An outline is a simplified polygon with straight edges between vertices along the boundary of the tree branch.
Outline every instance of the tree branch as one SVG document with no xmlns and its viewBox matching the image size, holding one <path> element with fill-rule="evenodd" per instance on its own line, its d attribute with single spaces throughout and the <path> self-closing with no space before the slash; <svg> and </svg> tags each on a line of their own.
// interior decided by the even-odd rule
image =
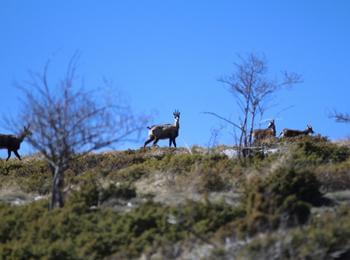
<svg viewBox="0 0 350 260">
<path fill-rule="evenodd" d="M 213 112 L 201 112 L 204 114 L 208 114 L 216 117 L 228 123 L 242 131 L 244 131 L 244 129 L 242 127 L 231 121 L 226 118 L 223 117 Z"/>
</svg>

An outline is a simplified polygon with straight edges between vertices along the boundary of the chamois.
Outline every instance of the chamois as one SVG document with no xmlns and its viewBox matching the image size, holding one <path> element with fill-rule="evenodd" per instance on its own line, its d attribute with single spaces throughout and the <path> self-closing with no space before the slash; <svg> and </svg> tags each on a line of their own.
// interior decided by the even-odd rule
<svg viewBox="0 0 350 260">
<path fill-rule="evenodd" d="M 307 128 L 303 131 L 299 130 L 285 129 L 284 128 L 280 135 L 280 137 L 285 138 L 300 136 L 306 135 L 314 133 L 312 126 L 308 125 L 307 124 Z"/>
<path fill-rule="evenodd" d="M 252 135 L 254 139 L 254 143 L 255 142 L 268 138 L 277 136 L 276 135 L 276 131 L 275 124 L 274 120 L 271 120 L 268 125 L 267 129 L 258 129 L 254 130 Z"/>
<path fill-rule="evenodd" d="M 175 139 L 176 139 L 179 133 L 179 127 L 180 113 L 177 109 L 173 114 L 174 118 L 174 124 L 170 124 L 156 125 L 150 127 L 146 127 L 150 130 L 149 131 L 148 135 L 149 137 L 144 144 L 144 148 L 145 148 L 147 144 L 153 141 L 153 146 L 155 146 L 160 139 L 169 139 L 169 147 L 171 147 L 172 142 L 175 148 L 176 147 L 176 143 Z"/>
<path fill-rule="evenodd" d="M 11 152 L 15 152 L 14 153 L 19 160 L 21 160 L 21 158 L 19 154 L 18 153 L 19 148 L 20 150 L 20 146 L 26 136 L 31 135 L 31 133 L 29 129 L 29 125 L 28 127 L 24 127 L 24 128 L 21 134 L 17 136 L 13 135 L 8 135 L 0 134 L 0 149 L 7 149 L 8 151 L 8 156 L 6 160 L 7 161 L 8 161 L 11 155 Z"/>
</svg>

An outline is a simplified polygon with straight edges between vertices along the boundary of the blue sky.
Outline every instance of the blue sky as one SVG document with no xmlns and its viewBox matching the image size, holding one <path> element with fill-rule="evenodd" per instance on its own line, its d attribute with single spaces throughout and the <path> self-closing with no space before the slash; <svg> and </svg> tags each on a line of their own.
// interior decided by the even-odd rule
<svg viewBox="0 0 350 260">
<path fill-rule="evenodd" d="M 206 146 L 210 137 L 211 129 L 219 126 L 222 122 L 200 112 L 213 111 L 233 120 L 237 119 L 237 108 L 232 97 L 217 79 L 232 72 L 238 54 L 255 53 L 264 55 L 268 61 L 270 77 L 277 78 L 282 70 L 300 73 L 305 81 L 289 90 L 279 92 L 274 99 L 278 105 L 266 112 L 265 118 L 275 117 L 285 107 L 293 107 L 277 116 L 277 132 L 286 127 L 304 129 L 307 123 L 311 123 L 315 131 L 334 139 L 344 138 L 349 135 L 350 125 L 336 123 L 327 117 L 328 110 L 350 111 L 348 99 L 350 95 L 350 2 L 345 0 L 331 1 L 322 0 L 318 1 L 258 1 L 187 1 L 182 0 L 170 1 L 78 1 L 34 1 L 4 0 L 0 8 L 0 29 L 1 33 L 0 50 L 0 75 L 1 97 L 0 114 L 15 113 L 19 105 L 20 91 L 14 87 L 14 81 L 23 82 L 28 78 L 28 70 L 41 71 L 46 61 L 51 58 L 50 79 L 53 85 L 63 75 L 70 57 L 78 50 L 81 54 L 78 71 L 86 86 L 94 88 L 101 85 L 104 77 L 112 81 L 114 86 L 122 91 L 136 112 L 149 113 L 156 111 L 153 123 L 163 123 L 172 122 L 172 111 L 178 108 L 182 113 L 180 135 L 177 142 L 181 146 L 198 144 Z M 220 143 L 233 144 L 231 129 L 227 126 L 220 135 Z M 0 156 L 6 155 L 6 151 L 1 150 Z M 148 133 L 145 128 L 144 139 Z M 159 145 L 168 145 L 163 141 Z M 0 131 L 5 132 L 3 125 Z"/>
</svg>

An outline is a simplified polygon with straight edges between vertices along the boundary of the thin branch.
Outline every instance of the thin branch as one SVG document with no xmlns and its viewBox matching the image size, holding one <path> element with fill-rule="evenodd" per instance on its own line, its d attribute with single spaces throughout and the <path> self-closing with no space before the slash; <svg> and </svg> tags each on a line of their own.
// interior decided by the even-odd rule
<svg viewBox="0 0 350 260">
<path fill-rule="evenodd" d="M 331 118 L 333 118 L 337 121 L 335 122 L 342 123 L 350 123 L 350 114 L 348 113 L 343 113 L 335 111 L 333 113 L 328 116 Z"/>
<path fill-rule="evenodd" d="M 242 127 L 233 122 L 228 119 L 221 116 L 213 112 L 201 112 L 204 114 L 208 114 L 216 117 L 226 122 L 239 129 L 242 131 L 245 130 Z"/>
</svg>

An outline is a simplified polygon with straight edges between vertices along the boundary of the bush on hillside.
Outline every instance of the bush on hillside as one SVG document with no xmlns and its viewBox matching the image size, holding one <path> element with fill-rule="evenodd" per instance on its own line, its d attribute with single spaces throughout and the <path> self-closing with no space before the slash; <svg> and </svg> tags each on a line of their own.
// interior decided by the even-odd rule
<svg viewBox="0 0 350 260">
<path fill-rule="evenodd" d="M 27 192 L 29 193 L 33 192 L 41 194 L 49 194 L 51 187 L 51 183 L 52 177 L 48 167 L 48 165 L 45 161 L 34 159 L 30 161 L 16 161 L 18 160 L 2 161 L 0 159 L 0 187 L 12 186 L 16 186 L 20 188 L 23 192 Z"/>
<path fill-rule="evenodd" d="M 326 213 L 322 216 L 315 219 L 308 225 L 302 228 L 298 227 L 282 233 L 272 234 L 267 234 L 262 237 L 257 237 L 247 244 L 240 253 L 238 258 L 247 259 L 295 259 L 349 259 L 350 255 L 350 209 L 346 206 L 334 212 L 330 212 Z"/>
<path fill-rule="evenodd" d="M 144 204 L 130 212 L 119 213 L 108 210 L 81 211 L 76 209 L 81 207 L 82 201 L 89 203 L 95 199 L 76 200 L 74 197 L 73 201 L 69 201 L 64 208 L 51 211 L 47 210 L 48 205 L 47 201 L 36 202 L 23 206 L 14 207 L 0 203 L 0 256 L 5 259 L 83 259 L 88 258 L 99 259 L 111 256 L 120 259 L 126 259 L 139 257 L 141 253 L 154 247 L 160 248 L 170 244 L 193 237 L 208 237 L 220 227 L 240 216 L 243 212 L 224 204 L 217 204 L 189 202 L 181 207 L 173 208 L 150 202 Z"/>
<path fill-rule="evenodd" d="M 266 177 L 258 177 L 247 184 L 244 194 L 244 206 L 246 210 L 246 216 L 242 222 L 242 229 L 254 234 L 259 231 L 272 230 L 277 228 L 282 225 L 291 226 L 299 224 L 305 224 L 309 217 L 311 205 L 321 205 L 323 200 L 322 195 L 319 190 L 320 185 L 313 173 L 307 171 L 297 172 L 294 169 L 280 168 Z"/>
<path fill-rule="evenodd" d="M 304 165 L 310 165 L 314 164 L 315 165 L 327 163 L 338 163 L 346 161 L 350 156 L 350 148 L 347 146 L 343 146 L 330 142 L 326 139 L 315 138 L 311 137 L 304 137 L 304 138 L 295 143 L 296 147 L 293 154 L 295 159 L 296 163 Z"/>
<path fill-rule="evenodd" d="M 331 163 L 324 165 L 319 166 L 314 170 L 316 175 L 322 186 L 322 191 L 332 192 L 341 190 L 345 190 L 349 189 L 350 185 L 350 158 L 348 160 L 337 164 Z"/>
<path fill-rule="evenodd" d="M 123 184 L 117 185 L 112 183 L 105 187 L 102 186 L 100 182 L 95 178 L 91 177 L 86 179 L 79 184 L 79 188 L 71 193 L 68 200 L 69 204 L 84 211 L 88 211 L 92 207 L 96 207 L 100 205 L 109 199 L 114 198 L 126 200 L 136 197 L 136 192 L 134 188 L 127 184 Z"/>
</svg>

